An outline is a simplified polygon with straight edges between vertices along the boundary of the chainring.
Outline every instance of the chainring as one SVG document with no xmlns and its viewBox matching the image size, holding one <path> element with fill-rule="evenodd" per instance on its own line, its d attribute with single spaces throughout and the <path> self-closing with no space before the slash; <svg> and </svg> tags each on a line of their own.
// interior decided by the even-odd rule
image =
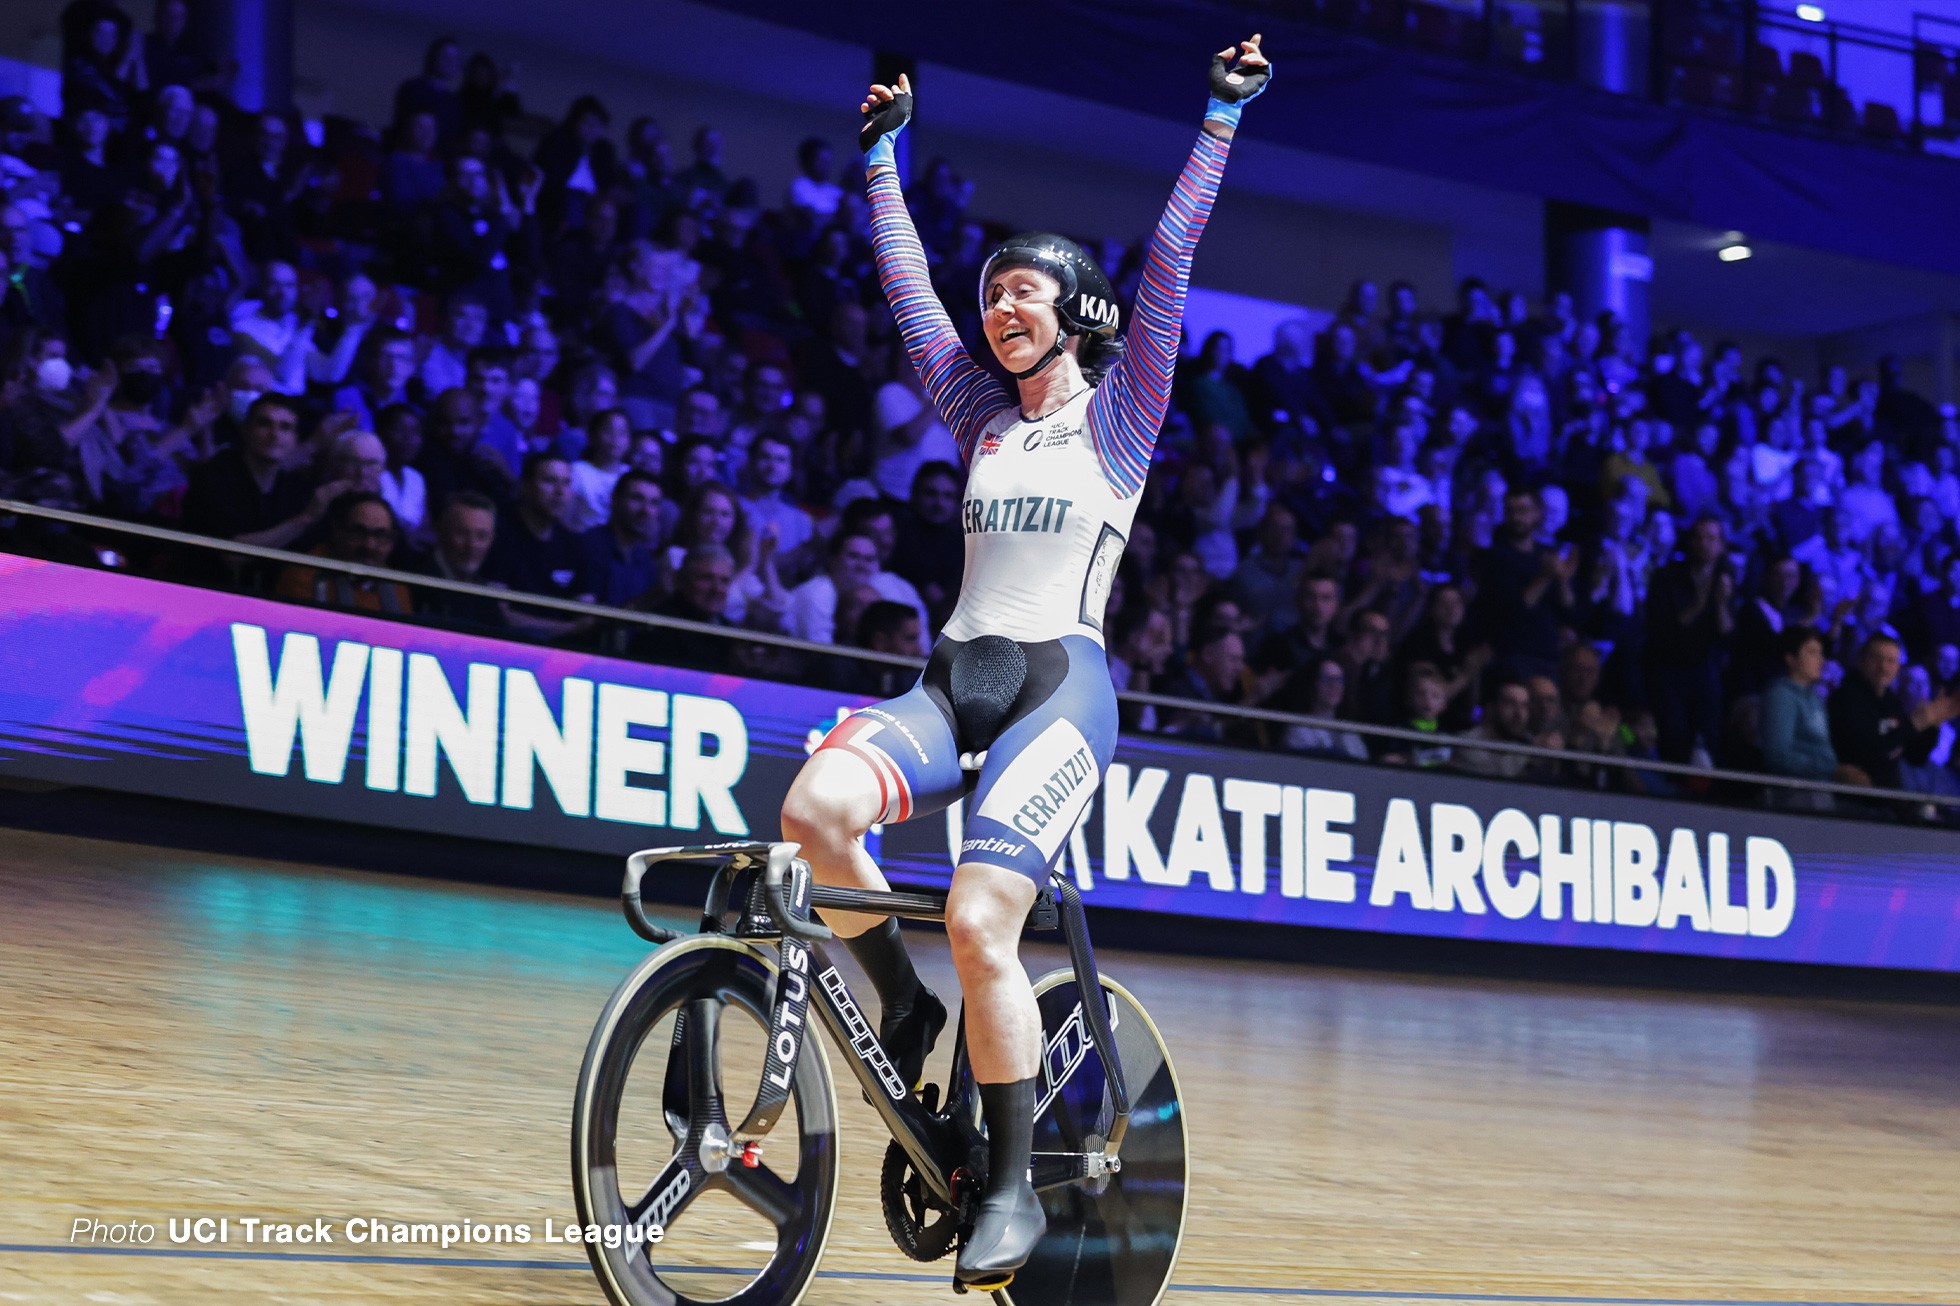
<svg viewBox="0 0 1960 1306">
<path fill-rule="evenodd" d="M 928 1262 L 943 1258 L 954 1246 L 960 1223 L 959 1213 L 941 1203 L 927 1189 L 907 1153 L 895 1140 L 888 1144 L 880 1175 L 880 1196 L 887 1228 L 900 1250 L 915 1261 Z"/>
</svg>

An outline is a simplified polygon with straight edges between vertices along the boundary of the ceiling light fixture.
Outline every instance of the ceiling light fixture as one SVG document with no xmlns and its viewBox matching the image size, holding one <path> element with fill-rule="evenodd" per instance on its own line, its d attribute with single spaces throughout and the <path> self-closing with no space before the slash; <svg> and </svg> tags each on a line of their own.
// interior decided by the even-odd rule
<svg viewBox="0 0 1960 1306">
<path fill-rule="evenodd" d="M 1736 262 L 1752 258 L 1753 250 L 1747 244 L 1735 243 L 1724 246 L 1716 251 L 1718 259 L 1725 262 Z"/>
<path fill-rule="evenodd" d="M 1795 16 L 1804 21 L 1814 23 L 1821 23 L 1825 21 L 1826 16 L 1825 12 L 1820 6 L 1807 4 L 1800 4 L 1795 7 Z"/>
</svg>

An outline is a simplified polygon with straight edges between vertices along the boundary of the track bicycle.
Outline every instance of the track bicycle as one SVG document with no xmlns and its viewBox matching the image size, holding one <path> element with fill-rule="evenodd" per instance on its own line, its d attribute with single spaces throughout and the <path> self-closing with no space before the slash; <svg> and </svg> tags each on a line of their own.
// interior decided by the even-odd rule
<svg viewBox="0 0 1960 1306">
<path fill-rule="evenodd" d="M 607 1002 L 589 1041 L 575 1096 L 571 1160 L 579 1221 L 611 1232 L 585 1248 L 613 1306 L 795 1306 L 815 1281 L 839 1202 L 838 1107 L 827 1056 L 808 1030 L 814 1012 L 891 1136 L 877 1185 L 887 1231 L 906 1256 L 928 1263 L 950 1253 L 969 1229 L 986 1181 L 988 1150 L 960 1017 L 944 1103 L 934 1083 L 915 1095 L 903 1082 L 824 945 L 832 933 L 810 915 L 815 907 L 943 921 L 946 893 L 922 890 L 880 892 L 815 885 L 794 844 L 753 842 L 646 850 L 629 856 L 621 900 L 630 927 L 657 947 L 628 974 Z M 1030 1174 L 1048 1218 L 1047 1231 L 1027 1264 L 993 1297 L 1007 1306 L 1156 1306 L 1176 1261 L 1186 1211 L 1187 1135 L 1176 1075 L 1158 1030 L 1133 994 L 1098 972 L 1076 886 L 1056 876 L 1040 894 L 1026 928 L 1063 931 L 1072 963 L 1034 981 L 1045 1039 Z M 667 930 L 646 918 L 639 891 L 647 871 L 673 863 L 713 872 L 698 933 Z M 755 1083 L 748 1111 L 732 1124 L 724 1094 Z"/>
</svg>

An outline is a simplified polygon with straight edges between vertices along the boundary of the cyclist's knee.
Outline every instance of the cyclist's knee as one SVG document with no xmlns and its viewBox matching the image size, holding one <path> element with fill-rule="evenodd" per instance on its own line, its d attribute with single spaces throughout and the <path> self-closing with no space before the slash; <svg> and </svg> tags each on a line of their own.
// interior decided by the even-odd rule
<svg viewBox="0 0 1960 1306">
<path fill-rule="evenodd" d="M 819 752 L 801 770 L 786 797 L 781 816 L 784 837 L 809 847 L 828 849 L 848 844 L 869 829 L 876 805 L 875 778 L 861 761 L 847 754 Z"/>
<path fill-rule="evenodd" d="M 1035 891 L 1032 883 L 1018 873 L 982 864 L 962 865 L 947 903 L 946 925 L 956 967 L 964 974 L 984 973 L 1018 966 L 1018 940 Z"/>
</svg>

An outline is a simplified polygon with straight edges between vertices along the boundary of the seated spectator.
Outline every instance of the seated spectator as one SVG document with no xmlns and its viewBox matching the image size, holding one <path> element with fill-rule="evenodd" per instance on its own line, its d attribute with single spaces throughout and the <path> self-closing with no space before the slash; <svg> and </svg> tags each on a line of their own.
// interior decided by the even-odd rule
<svg viewBox="0 0 1960 1306">
<path fill-rule="evenodd" d="M 1436 492 L 1417 468 L 1417 454 L 1426 430 L 1426 422 L 1418 413 L 1405 416 L 1392 431 L 1390 436 L 1391 454 L 1389 461 L 1375 469 L 1375 504 L 1384 513 L 1413 520 L 1423 506 L 1435 502 Z"/>
<path fill-rule="evenodd" d="M 0 278 L 0 334 L 18 340 L 30 327 L 55 336 L 65 332 L 68 315 L 66 297 L 52 274 L 32 259 L 30 218 L 20 205 L 0 202 Z"/>
<path fill-rule="evenodd" d="M 212 428 L 224 402 L 219 391 L 209 392 L 186 407 L 182 421 L 171 425 L 163 415 L 167 408 L 164 346 L 153 339 L 135 336 L 116 343 L 107 372 L 116 384 L 98 425 L 85 436 L 78 450 L 82 457 L 81 467 L 89 496 L 115 512 L 139 518 L 155 514 L 171 518 L 181 509 L 181 495 L 187 484 L 187 469 L 212 453 Z"/>
<path fill-rule="evenodd" d="M 653 607 L 654 614 L 717 626 L 732 625 L 725 614 L 736 569 L 735 559 L 726 547 L 718 544 L 700 544 L 690 548 L 677 574 L 675 592 Z M 705 671 L 724 672 L 733 669 L 733 647 L 727 638 L 689 631 L 661 629 L 644 632 L 635 642 L 637 652 L 654 661 Z"/>
<path fill-rule="evenodd" d="M 231 326 L 234 342 L 242 355 L 258 358 L 272 372 L 277 392 L 291 396 L 302 396 L 307 389 L 309 360 L 316 354 L 313 323 L 298 312 L 299 276 L 292 264 L 275 259 L 265 264 L 261 275 L 260 298 L 240 301 L 232 311 Z"/>
<path fill-rule="evenodd" d="M 394 511 L 401 529 L 411 538 L 421 537 L 428 513 L 427 486 L 423 475 L 414 465 L 420 454 L 424 440 L 420 414 L 408 404 L 394 404 L 383 408 L 377 415 L 376 432 L 386 450 L 386 466 L 379 478 L 379 491 Z"/>
<path fill-rule="evenodd" d="M 1473 718 L 1477 682 L 1493 654 L 1487 642 L 1468 647 L 1462 633 L 1467 610 L 1461 589 L 1454 585 L 1438 585 L 1429 590 L 1421 618 L 1396 651 L 1405 679 L 1418 664 L 1432 668 L 1442 679 L 1445 701 L 1440 717 L 1443 729 L 1459 730 L 1468 726 Z"/>
<path fill-rule="evenodd" d="M 337 480 L 314 486 L 309 476 L 288 467 L 298 440 L 299 413 L 290 398 L 268 393 L 255 399 L 245 414 L 241 442 L 220 451 L 192 473 L 184 500 L 183 527 L 196 533 L 274 548 L 288 547 L 323 519 L 330 504 L 353 487 Z"/>
<path fill-rule="evenodd" d="M 423 394 L 432 397 L 448 390 L 465 387 L 468 379 L 467 360 L 470 352 L 482 344 L 489 320 L 489 310 L 484 301 L 474 294 L 457 294 L 450 296 L 441 333 L 429 340 L 417 371 Z"/>
<path fill-rule="evenodd" d="M 1517 744 L 1534 744 L 1536 740 L 1531 728 L 1532 696 L 1526 684 L 1513 679 L 1494 682 L 1487 696 L 1481 721 L 1457 736 L 1464 741 L 1498 741 Z M 1505 779 L 1519 779 L 1534 770 L 1537 759 L 1525 754 L 1460 746 L 1452 752 L 1451 765 L 1456 769 L 1473 774 Z"/>
<path fill-rule="evenodd" d="M 1251 664 L 1256 678 L 1257 701 L 1277 710 L 1308 712 L 1317 694 L 1317 682 L 1311 673 L 1292 680 L 1302 669 L 1335 652 L 1338 640 L 1335 623 L 1343 607 L 1343 590 L 1338 578 L 1314 569 L 1310 566 L 1302 572 L 1296 588 L 1298 619 L 1290 627 L 1265 636 Z"/>
<path fill-rule="evenodd" d="M 860 532 L 869 536 L 878 549 L 879 568 L 869 582 L 883 598 L 910 604 L 919 612 L 922 626 L 929 626 L 929 617 L 924 602 L 912 584 L 889 569 L 898 542 L 897 517 L 891 502 L 867 497 L 849 502 L 839 518 L 839 529 L 848 532 Z"/>
<path fill-rule="evenodd" d="M 1416 663 L 1410 666 L 1404 676 L 1403 702 L 1405 716 L 1395 724 L 1405 729 L 1438 736 L 1442 734 L 1441 714 L 1448 701 L 1446 684 L 1440 672 L 1428 664 Z M 1447 763 L 1451 754 L 1449 745 L 1414 743 L 1402 740 L 1384 741 L 1385 752 L 1382 760 L 1394 764 L 1430 767 Z"/>
<path fill-rule="evenodd" d="M 871 599 L 854 618 L 852 645 L 875 652 L 913 657 L 924 657 L 923 636 L 916 611 L 907 605 L 881 599 L 867 586 L 860 592 Z M 920 675 L 916 668 L 859 659 L 839 658 L 840 670 L 846 673 L 837 688 L 879 699 L 892 698 L 907 691 Z"/>
<path fill-rule="evenodd" d="M 1819 689 L 1826 661 L 1822 635 L 1810 626 L 1791 626 L 1782 633 L 1781 644 L 1787 673 L 1770 681 L 1763 691 L 1760 718 L 1760 747 L 1766 770 L 1773 775 L 1845 783 L 1863 783 L 1856 768 L 1840 766 L 1831 741 L 1831 729 L 1825 700 Z M 1805 790 L 1773 788 L 1768 793 L 1773 805 L 1802 810 L 1830 810 L 1834 804 L 1829 794 Z"/>
<path fill-rule="evenodd" d="M 598 97 L 588 94 L 575 98 L 563 119 L 541 139 L 533 158 L 542 175 L 539 218 L 546 228 L 554 231 L 583 221 L 583 205 L 595 196 L 609 194 L 618 182 L 620 173 L 616 148 L 606 136 L 611 114 Z"/>
<path fill-rule="evenodd" d="M 1302 319 L 1286 321 L 1275 327 L 1272 352 L 1258 360 L 1253 367 L 1249 395 L 1254 419 L 1270 433 L 1286 427 L 1306 433 L 1316 432 L 1326 421 L 1323 405 L 1311 371 L 1312 326 Z"/>
<path fill-rule="evenodd" d="M 554 454 L 533 454 L 526 461 L 518 486 L 515 509 L 499 523 L 497 538 L 484 568 L 486 577 L 517 592 L 591 603 L 596 595 L 588 552 L 579 535 L 562 525 L 571 494 L 570 464 Z M 507 620 L 513 626 L 543 638 L 562 638 L 590 628 L 593 619 L 507 605 Z"/>
<path fill-rule="evenodd" d="M 1850 482 L 1838 497 L 1837 504 L 1845 537 L 1854 543 L 1868 540 L 1884 526 L 1898 527 L 1900 521 L 1896 505 L 1881 483 L 1886 451 L 1882 443 L 1873 440 L 1850 461 Z"/>
<path fill-rule="evenodd" d="M 429 436 L 423 443 L 418 467 L 425 481 L 427 497 L 441 503 L 453 492 L 466 491 L 485 495 L 500 503 L 509 503 L 515 487 L 500 457 L 478 447 L 484 419 L 479 398 L 466 389 L 454 389 L 443 392 L 432 406 Z"/>
<path fill-rule="evenodd" d="M 1892 789 L 1902 788 L 1901 762 L 1923 763 L 1938 739 L 1939 725 L 1960 715 L 1960 696 L 1950 692 L 1909 711 L 1904 705 L 1896 684 L 1901 666 L 1901 646 L 1895 638 L 1875 633 L 1862 642 L 1855 667 L 1827 702 L 1831 745 L 1843 769 L 1839 774 L 1843 782 Z"/>
<path fill-rule="evenodd" d="M 483 567 L 495 541 L 498 512 L 496 503 L 483 495 L 461 490 L 448 496 L 434 520 L 434 549 L 426 556 L 413 560 L 407 569 L 444 579 L 475 584 L 492 584 L 483 574 Z M 507 626 L 503 603 L 485 596 L 426 588 L 419 593 L 419 609 L 424 614 L 467 629 L 500 630 Z"/>
<path fill-rule="evenodd" d="M 1194 640 L 1186 667 L 1162 692 L 1175 697 L 1215 703 L 1242 704 L 1248 697 L 1243 643 L 1238 633 L 1227 625 L 1213 625 Z M 1211 713 L 1175 711 L 1162 729 L 1166 733 L 1216 741 L 1245 734 L 1245 730 L 1229 728 L 1226 721 Z"/>
<path fill-rule="evenodd" d="M 1304 688 L 1299 710 L 1304 714 L 1332 722 L 1341 715 L 1347 690 L 1347 675 L 1341 660 L 1324 654 L 1314 654 L 1297 668 L 1295 675 Z M 1283 737 L 1287 750 L 1364 761 L 1369 759 L 1368 745 L 1358 733 L 1328 725 L 1287 725 Z"/>
<path fill-rule="evenodd" d="M 826 644 L 835 642 L 835 624 L 839 594 L 871 583 L 879 571 L 878 545 L 868 533 L 840 529 L 831 539 L 828 550 L 828 568 L 790 591 L 783 621 L 783 632 L 809 641 Z"/>
<path fill-rule="evenodd" d="M 1116 609 L 1107 626 L 1110 674 L 1117 692 L 1159 693 L 1170 660 L 1176 649 L 1170 619 L 1162 610 L 1141 599 Z M 1155 729 L 1156 707 L 1124 704 L 1119 708 L 1126 729 Z"/>
<path fill-rule="evenodd" d="M 65 337 L 53 332 L 30 328 L 15 339 L 3 383 L 13 402 L 0 409 L 0 422 L 5 422 L 6 444 L 12 451 L 9 470 L 21 474 L 45 470 L 80 476 L 79 444 L 99 421 L 111 400 L 115 378 L 106 373 L 79 386 Z"/>
<path fill-rule="evenodd" d="M 1248 382 L 1246 371 L 1234 361 L 1234 342 L 1230 332 L 1215 330 L 1207 335 L 1197 357 L 1190 366 L 1186 379 L 1189 392 L 1187 400 L 1193 422 L 1200 430 L 1222 425 L 1235 443 L 1245 442 L 1254 429 L 1245 394 Z"/>
<path fill-rule="evenodd" d="M 531 450 L 524 435 L 507 410 L 513 387 L 511 379 L 512 354 L 507 348 L 491 345 L 472 349 L 467 357 L 465 387 L 476 396 L 485 420 L 479 440 L 479 449 L 498 456 L 514 478 Z"/>
<path fill-rule="evenodd" d="M 358 429 L 377 430 L 379 412 L 389 405 L 410 403 L 409 387 L 416 374 L 415 343 L 408 334 L 392 326 L 382 325 L 370 330 L 362 341 L 354 371 L 354 380 L 333 393 L 334 410 L 353 414 Z"/>
<path fill-rule="evenodd" d="M 381 496 L 365 490 L 349 490 L 330 503 L 326 518 L 326 538 L 308 552 L 316 556 L 374 567 L 386 567 L 400 537 L 392 510 Z M 414 611 L 409 590 L 401 583 L 348 574 L 340 571 L 293 564 L 283 570 L 274 590 L 278 597 L 291 601 L 308 602 L 326 606 L 401 615 Z"/>
<path fill-rule="evenodd" d="M 1793 467 L 1792 494 L 1772 504 L 1769 510 L 1769 523 L 1778 543 L 1785 552 L 1793 551 L 1821 534 L 1823 522 L 1822 502 L 1829 501 L 1820 498 L 1822 472 L 1816 460 L 1807 457 L 1798 460 Z"/>
<path fill-rule="evenodd" d="M 628 468 L 613 484 L 608 519 L 589 528 L 583 536 L 589 551 L 597 601 L 613 607 L 632 607 L 656 600 L 664 562 L 662 512 L 665 502 L 658 479 L 645 472 Z"/>
<path fill-rule="evenodd" d="M 763 629 L 777 629 L 789 604 L 789 595 L 781 583 L 774 556 L 775 538 L 771 530 L 756 531 L 748 521 L 740 499 L 725 485 L 709 481 L 690 493 L 668 550 L 670 571 L 677 574 L 688 552 L 700 544 L 713 543 L 728 548 L 737 565 L 729 586 L 727 616 L 731 622 Z"/>
<path fill-rule="evenodd" d="M 378 289 L 371 277 L 357 269 L 336 281 L 334 304 L 326 310 L 326 320 L 313 324 L 314 347 L 307 358 L 307 380 L 317 386 L 338 387 L 346 382 L 367 335 L 379 322 L 375 307 Z"/>
<path fill-rule="evenodd" d="M 348 432 L 338 436 L 328 448 L 325 464 L 328 481 L 346 483 L 355 491 L 387 497 L 381 493 L 388 466 L 387 448 L 378 436 L 363 432 Z"/>
<path fill-rule="evenodd" d="M 588 428 L 588 437 L 580 457 L 571 464 L 572 490 L 565 524 L 574 531 L 587 532 L 606 522 L 612 514 L 614 488 L 627 468 L 626 457 L 632 435 L 625 409 L 614 408 L 594 415 Z"/>
<path fill-rule="evenodd" d="M 390 205 L 403 215 L 416 213 L 439 198 L 446 184 L 442 163 L 438 153 L 440 130 L 435 113 L 417 109 L 396 120 L 395 148 L 387 154 L 382 171 L 382 193 Z"/>
<path fill-rule="evenodd" d="M 747 479 L 753 492 L 743 503 L 746 518 L 758 532 L 774 530 L 774 550 L 779 566 L 800 567 L 804 552 L 813 539 L 815 528 L 812 516 L 789 497 L 795 475 L 794 446 L 788 438 L 774 433 L 759 435 L 749 446 Z"/>
<path fill-rule="evenodd" d="M 1960 796 L 1960 780 L 1951 769 L 1956 731 L 1950 719 L 1941 721 L 1932 728 L 1935 736 L 1924 760 L 1901 759 L 1901 787 L 1913 792 L 1952 797 Z M 1931 671 L 1925 664 L 1906 664 L 1899 679 L 1901 702 L 1909 717 L 1934 701 Z"/>
<path fill-rule="evenodd" d="M 547 256 L 549 277 L 566 314 L 583 314 L 592 303 L 620 255 L 618 207 L 610 198 L 598 197 L 586 205 L 583 222 L 570 233 L 551 243 Z"/>
<path fill-rule="evenodd" d="M 1304 552 L 1300 549 L 1296 516 L 1285 506 L 1271 503 L 1258 524 L 1255 547 L 1248 551 L 1229 581 L 1226 589 L 1254 622 L 1260 633 L 1290 629 L 1299 619 L 1294 598 L 1306 566 Z"/>
<path fill-rule="evenodd" d="M 1342 715 L 1348 719 L 1370 724 L 1391 724 L 1398 715 L 1393 670 L 1390 661 L 1389 618 L 1378 612 L 1362 611 L 1352 619 L 1347 639 L 1338 655 L 1346 672 L 1348 699 Z"/>
<path fill-rule="evenodd" d="M 620 262 L 625 291 L 598 313 L 598 333 L 618 374 L 621 403 L 629 411 L 634 429 L 656 429 L 674 426 L 676 404 L 689 385 L 686 352 L 703 331 L 707 313 L 698 286 L 681 280 L 678 254 L 658 250 L 650 241 L 640 240 L 629 245 Z"/>
<path fill-rule="evenodd" d="M 936 633 L 949 618 L 958 596 L 964 573 L 965 532 L 959 516 L 964 480 L 955 463 L 935 461 L 923 464 L 914 477 L 907 511 L 899 515 L 897 541 L 892 558 L 893 572 L 916 588 L 928 611 L 928 630 Z"/>
<path fill-rule="evenodd" d="M 1567 733 L 1566 743 L 1573 751 L 1591 753 L 1616 753 L 1622 750 L 1618 736 L 1621 717 L 1619 710 L 1600 701 L 1598 692 L 1603 673 L 1603 658 L 1597 646 L 1577 640 L 1563 652 L 1558 686 L 1561 702 L 1561 713 Z"/>
<path fill-rule="evenodd" d="M 798 147 L 798 175 L 792 180 L 788 195 L 789 209 L 806 214 L 813 227 L 835 215 L 844 191 L 832 178 L 835 156 L 829 144 L 820 138 L 812 137 L 803 140 Z"/>
<path fill-rule="evenodd" d="M 1900 624 L 1914 662 L 1931 663 L 1942 646 L 1960 644 L 1960 551 L 1947 558 L 1939 588 L 1914 595 L 1907 600 Z"/>
<path fill-rule="evenodd" d="M 959 465 L 960 453 L 954 437 L 939 419 L 936 409 L 911 385 L 894 380 L 879 388 L 876 396 L 874 421 L 880 440 L 872 478 L 880 493 L 900 502 L 909 496 L 915 475 L 929 461 Z"/>
</svg>

